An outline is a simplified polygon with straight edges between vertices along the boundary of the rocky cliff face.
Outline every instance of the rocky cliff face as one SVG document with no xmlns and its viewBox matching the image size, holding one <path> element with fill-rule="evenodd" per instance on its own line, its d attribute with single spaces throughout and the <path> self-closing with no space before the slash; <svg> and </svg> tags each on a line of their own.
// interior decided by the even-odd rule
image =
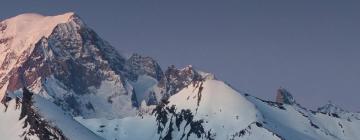
<svg viewBox="0 0 360 140">
<path fill-rule="evenodd" d="M 133 81 L 137 80 L 138 76 L 145 75 L 147 75 L 157 80 L 157 81 L 161 81 L 165 80 L 164 74 L 160 66 L 155 60 L 150 57 L 142 56 L 136 53 L 132 55 L 131 56 L 126 62 L 125 66 L 125 70 L 128 78 Z"/>
<path fill-rule="evenodd" d="M 186 67 L 181 69 L 178 69 L 173 65 L 169 67 L 168 68 L 165 72 L 166 80 L 167 84 L 166 85 L 167 92 L 169 95 L 170 96 L 175 94 L 179 91 L 188 86 L 192 83 L 195 87 L 195 84 L 206 79 L 215 79 L 215 77 L 211 74 L 196 70 L 190 65 Z"/>
<path fill-rule="evenodd" d="M 62 108 L 75 116 L 92 117 L 103 117 L 114 118 L 135 115 L 136 111 L 142 101 L 145 101 L 149 105 L 157 104 L 162 98 L 167 98 L 187 86 L 193 81 L 197 81 L 201 80 L 205 77 L 191 67 L 187 67 L 183 69 L 178 69 L 171 67 L 164 73 L 158 63 L 153 59 L 149 57 L 134 54 L 127 58 L 114 49 L 111 45 L 102 39 L 90 28 L 74 13 L 67 13 L 63 15 L 47 17 L 35 14 L 24 14 L 1 22 L 0 47 L 1 56 L 0 61 L 1 66 L 0 69 L 0 98 L 7 92 L 12 92 L 26 86 L 30 91 L 49 99 Z M 19 29 L 12 26 L 22 27 L 25 29 Z"/>
<path fill-rule="evenodd" d="M 17 100 L 21 100 L 21 112 L 19 120 L 25 119 L 24 120 L 24 128 L 28 127 L 28 129 L 24 134 L 24 139 L 29 139 L 33 137 L 37 137 L 41 140 L 45 140 L 54 139 L 64 140 L 68 139 L 63 133 L 60 129 L 55 126 L 52 126 L 51 123 L 44 120 L 42 116 L 34 109 L 32 97 L 33 93 L 32 93 L 25 88 L 23 88 L 23 96 L 21 99 L 17 98 Z"/>
<path fill-rule="evenodd" d="M 2 33 L 0 37 L 3 41 L 0 51 L 3 57 L 1 62 L 0 81 L 0 87 L 3 91 L 2 96 L 6 92 L 11 92 L 24 87 L 28 87 L 31 91 L 44 96 L 71 113 L 76 116 L 93 117 L 99 116 L 112 117 L 121 117 L 135 113 L 135 107 L 139 106 L 131 81 L 136 81 L 138 76 L 143 75 L 147 75 L 154 78 L 158 81 L 163 81 L 163 74 L 159 66 L 153 59 L 134 54 L 130 59 L 126 59 L 120 54 L 109 44 L 103 40 L 76 15 L 72 13 L 68 13 L 64 15 L 51 17 L 45 17 L 38 15 L 21 15 L 15 18 L 3 21 L 1 25 Z M 32 32 L 18 31 L 13 31 L 7 28 L 12 26 L 25 19 L 29 21 L 23 24 L 40 24 L 45 21 L 48 27 L 50 20 L 53 25 L 45 31 L 40 27 L 32 27 L 39 32 L 44 32 L 36 37 L 39 40 L 33 39 Z M 40 20 L 34 20 L 28 19 L 28 16 L 34 16 Z M 19 51 L 12 48 L 14 44 L 23 51 Z M 20 33 L 24 36 L 19 39 L 15 37 Z M 13 32 L 19 32 L 12 36 L 11 33 Z M 18 43 L 19 41 L 27 43 Z M 15 38 L 12 40 L 8 38 Z"/>
</svg>

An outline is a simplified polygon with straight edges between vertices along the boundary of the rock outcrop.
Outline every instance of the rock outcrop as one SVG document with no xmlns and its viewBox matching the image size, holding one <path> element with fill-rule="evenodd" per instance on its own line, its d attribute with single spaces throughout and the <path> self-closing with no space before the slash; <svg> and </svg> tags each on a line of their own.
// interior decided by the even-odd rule
<svg viewBox="0 0 360 140">
<path fill-rule="evenodd" d="M 287 90 L 283 88 L 279 88 L 277 91 L 276 100 L 277 103 L 286 104 L 292 105 L 296 103 L 295 100 L 291 94 Z"/>
</svg>

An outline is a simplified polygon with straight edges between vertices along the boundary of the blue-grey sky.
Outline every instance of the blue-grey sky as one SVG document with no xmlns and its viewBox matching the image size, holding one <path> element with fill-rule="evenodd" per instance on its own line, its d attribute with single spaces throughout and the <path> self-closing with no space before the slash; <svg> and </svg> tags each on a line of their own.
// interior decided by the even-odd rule
<svg viewBox="0 0 360 140">
<path fill-rule="evenodd" d="M 46 15 L 55 15 L 70 11 L 75 12 L 103 38 L 120 50 L 127 52 L 135 52 L 155 58 L 164 69 L 172 63 L 180 67 L 191 64 L 200 69 L 214 73 L 218 78 L 227 82 L 240 90 L 268 100 L 274 100 L 276 89 L 282 86 L 292 92 L 298 102 L 305 106 L 314 109 L 330 100 L 347 109 L 360 112 L 360 1 L 344 0 L 300 0 L 296 1 L 282 0 L 215 0 L 160 0 L 96 1 L 84 0 L 46 1 L 42 0 L 30 1 L 2 1 L 0 7 L 0 20 L 26 12 L 34 12 Z"/>
</svg>

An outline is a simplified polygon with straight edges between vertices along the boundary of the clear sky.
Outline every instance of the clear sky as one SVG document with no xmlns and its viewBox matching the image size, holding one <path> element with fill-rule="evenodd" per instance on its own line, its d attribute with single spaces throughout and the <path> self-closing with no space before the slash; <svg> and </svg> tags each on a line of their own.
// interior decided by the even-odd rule
<svg viewBox="0 0 360 140">
<path fill-rule="evenodd" d="M 0 2 L 0 20 L 26 12 L 33 12 L 48 15 L 54 15 L 72 11 L 76 13 L 103 38 L 120 50 L 127 52 L 135 52 L 155 58 L 164 69 L 172 63 L 180 67 L 190 64 L 200 69 L 214 73 L 218 78 L 227 82 L 239 90 L 269 100 L 274 100 L 276 89 L 281 86 L 287 88 L 295 97 L 297 101 L 306 107 L 314 109 L 324 104 L 329 100 L 349 110 L 360 112 L 360 0 L 300 0 L 296 1 L 282 0 L 220 0 L 216 1 L 208 0 L 159 0 L 97 1 L 84 0 L 46 1 L 42 0 L 30 1 L 22 1 L 12 0 Z"/>
</svg>

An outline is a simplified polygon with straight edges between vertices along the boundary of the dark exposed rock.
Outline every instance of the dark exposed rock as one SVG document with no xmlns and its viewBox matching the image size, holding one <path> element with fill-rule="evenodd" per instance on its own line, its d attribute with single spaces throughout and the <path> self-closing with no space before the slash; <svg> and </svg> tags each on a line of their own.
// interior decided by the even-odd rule
<svg viewBox="0 0 360 140">
<path fill-rule="evenodd" d="M 86 27 L 75 25 L 80 23 L 74 23 L 70 22 L 70 23 L 59 24 L 54 30 L 50 36 L 47 42 L 48 47 L 54 55 L 55 60 L 52 60 L 51 68 L 55 73 L 54 77 L 58 79 L 68 87 L 78 94 L 85 94 L 89 93 L 88 88 L 89 86 L 100 87 L 101 81 L 109 77 L 100 71 L 113 71 L 117 74 L 121 74 L 122 67 L 124 64 L 124 59 L 109 45 L 102 40 L 95 32 L 90 29 Z M 102 60 L 106 60 L 108 63 L 101 61 Z"/>
<path fill-rule="evenodd" d="M 172 140 L 173 136 L 172 138 L 172 133 L 174 130 L 173 125 L 173 121 L 171 117 L 169 127 L 167 132 L 166 133 L 165 138 L 164 136 L 163 140 Z"/>
<path fill-rule="evenodd" d="M 7 92 L 2 100 L 1 98 L 1 105 L 2 103 L 5 107 L 5 110 L 4 111 L 6 112 L 8 108 L 8 102 L 12 100 L 12 98 L 7 96 Z"/>
<path fill-rule="evenodd" d="M 157 62 L 153 59 L 150 57 L 142 56 L 138 54 L 134 53 L 128 60 L 126 60 L 124 68 L 124 75 L 129 81 L 133 82 L 137 82 L 139 76 L 148 76 L 153 78 L 157 81 L 157 85 L 153 85 L 161 89 L 162 89 L 159 93 L 152 90 L 147 90 L 143 91 L 146 93 L 136 93 L 134 89 L 134 94 L 142 95 L 146 95 L 144 96 L 136 96 L 141 98 L 142 99 L 132 98 L 132 99 L 134 106 L 139 107 L 142 100 L 145 100 L 146 104 L 149 105 L 154 105 L 158 104 L 158 101 L 160 101 L 161 97 L 164 96 L 165 90 L 165 85 L 166 83 L 164 74 L 161 68 Z M 160 99 L 156 98 L 159 97 Z"/>
<path fill-rule="evenodd" d="M 319 126 L 318 126 L 311 121 L 310 122 L 311 126 L 317 129 L 319 129 Z"/>
<path fill-rule="evenodd" d="M 28 136 L 36 136 L 41 140 L 48 140 L 52 139 L 63 140 L 67 140 L 67 139 L 63 134 L 60 129 L 57 128 L 50 125 L 50 123 L 45 121 L 39 113 L 33 108 L 33 104 L 32 97 L 33 93 L 32 93 L 25 88 L 23 88 L 23 94 L 22 101 L 21 112 L 19 120 L 25 119 L 23 128 L 29 127 L 29 130 L 23 134 L 25 140 L 28 139 Z"/>
<path fill-rule="evenodd" d="M 285 108 L 283 103 L 281 103 L 270 101 L 265 100 L 255 97 L 257 99 L 265 103 L 266 103 L 271 106 L 276 107 L 283 110 L 286 110 L 286 108 Z"/>
<path fill-rule="evenodd" d="M 0 38 L 0 44 L 7 44 L 10 40 L 14 39 L 12 37 L 8 37 L 6 38 Z"/>
<path fill-rule="evenodd" d="M 287 104 L 291 105 L 295 104 L 295 100 L 291 94 L 287 90 L 283 88 L 279 88 L 277 91 L 276 100 L 277 103 Z"/>
<path fill-rule="evenodd" d="M 254 122 L 250 124 L 246 127 L 246 128 L 235 133 L 234 133 L 230 139 L 231 140 L 235 140 L 237 136 L 238 137 L 242 137 L 247 134 L 250 135 L 251 133 L 252 126 L 253 127 L 257 127 L 262 128 L 267 131 L 271 133 L 281 140 L 285 140 L 284 138 L 277 134 L 268 130 L 269 129 L 263 128 L 263 124 L 259 122 Z M 256 126 L 253 125 L 255 124 Z"/>
<path fill-rule="evenodd" d="M 7 24 L 3 22 L 0 22 L 0 32 L 4 32 L 6 30 L 7 26 Z"/>
<path fill-rule="evenodd" d="M 131 96 L 132 106 L 133 106 L 138 108 L 140 105 L 138 101 L 137 102 L 137 97 L 135 92 L 134 90 Z"/>
<path fill-rule="evenodd" d="M 180 129 L 183 129 L 183 133 L 181 139 L 180 137 L 181 140 L 185 138 L 188 140 L 189 136 L 193 134 L 197 136 L 197 138 L 206 137 L 208 133 L 207 134 L 203 126 L 204 121 L 202 120 L 194 120 L 194 116 L 192 112 L 188 109 L 185 110 L 183 109 L 177 113 L 175 105 L 170 106 L 167 106 L 168 102 L 167 100 L 163 100 L 160 104 L 156 106 L 152 113 L 156 116 L 156 119 L 158 127 L 158 134 L 160 134 L 160 136 L 165 135 L 164 137 L 160 137 L 161 140 L 171 140 L 169 139 L 173 137 L 171 132 L 175 131 L 174 127 L 178 128 L 175 130 L 180 131 Z M 179 128 L 181 123 L 185 123 L 185 125 L 183 128 Z M 168 130 L 165 130 L 165 129 L 168 123 Z M 184 131 L 189 128 L 188 132 Z M 208 137 L 211 138 L 211 136 Z"/>
<path fill-rule="evenodd" d="M 157 99 L 155 93 L 156 92 L 150 92 L 149 96 L 147 102 L 146 100 L 147 105 L 156 105 L 157 103 Z"/>
<path fill-rule="evenodd" d="M 334 113 L 331 113 L 331 116 L 338 118 L 340 118 L 338 114 Z"/>
<path fill-rule="evenodd" d="M 79 115 L 81 112 L 80 105 L 82 104 L 80 103 L 79 102 L 73 95 L 70 95 L 65 97 L 65 101 L 70 108 L 74 114 L 75 115 Z"/>
<path fill-rule="evenodd" d="M 126 61 L 125 67 L 126 75 L 130 80 L 134 81 L 141 75 L 147 75 L 151 77 L 152 77 L 158 81 L 162 81 L 164 77 L 164 74 L 161 68 L 157 62 L 153 59 L 150 57 L 145 57 L 135 53 Z"/>
<path fill-rule="evenodd" d="M 94 107 L 93 106 L 90 102 L 89 102 L 85 105 L 87 109 L 95 111 Z"/>
<path fill-rule="evenodd" d="M 263 127 L 263 124 L 259 122 L 254 123 L 259 127 Z"/>
<path fill-rule="evenodd" d="M 7 69 L 11 61 L 11 60 L 16 59 L 16 56 L 14 52 L 11 52 L 7 54 L 6 53 L 5 58 L 3 62 L 0 67 L 1 70 L 3 70 Z"/>
<path fill-rule="evenodd" d="M 194 83 L 197 81 L 202 81 L 203 79 L 201 75 L 195 70 L 190 66 L 187 67 L 182 69 L 176 69 L 174 65 L 171 65 L 165 72 L 165 74 L 167 82 L 166 88 L 169 95 L 172 95 L 176 93 L 182 89 L 186 87 L 194 82 Z"/>
</svg>

